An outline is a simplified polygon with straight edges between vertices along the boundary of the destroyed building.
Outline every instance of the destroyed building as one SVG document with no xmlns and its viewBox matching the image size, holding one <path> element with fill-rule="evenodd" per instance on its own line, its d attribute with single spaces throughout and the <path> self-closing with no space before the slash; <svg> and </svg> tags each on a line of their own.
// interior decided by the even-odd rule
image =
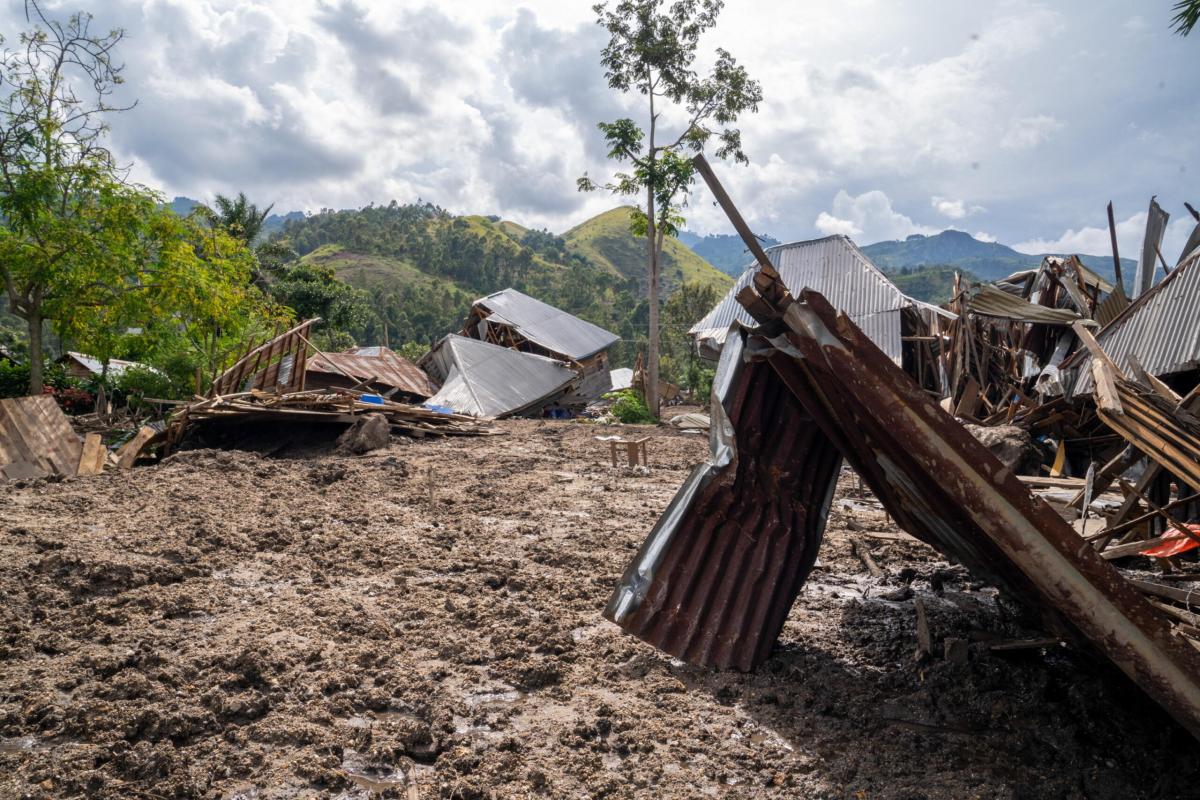
<svg viewBox="0 0 1200 800">
<path fill-rule="evenodd" d="M 473 305 L 461 335 L 503 347 L 544 356 L 568 363 L 582 378 L 570 394 L 562 399 L 562 405 L 583 405 L 598 398 L 611 388 L 609 376 L 610 362 L 608 351 L 620 338 L 615 334 L 516 290 L 509 288 L 478 299 Z"/>
<path fill-rule="evenodd" d="M 918 360 L 925 360 L 921 339 L 937 332 L 940 324 L 954 318 L 948 311 L 909 297 L 899 290 L 846 235 L 834 235 L 823 238 L 773 246 L 766 251 L 788 286 L 804 286 L 822 292 L 832 304 L 856 322 L 893 361 L 915 374 Z M 732 323 L 752 324 L 753 320 L 737 300 L 737 296 L 751 281 L 754 269 L 749 267 L 715 307 L 688 331 L 702 357 L 716 361 Z"/>
<path fill-rule="evenodd" d="M 625 630 L 684 660 L 698 665 L 752 669 L 769 656 L 793 602 L 817 559 L 841 463 L 848 462 L 902 529 L 1001 590 L 1057 637 L 1108 659 L 1195 736 L 1200 737 L 1200 636 L 1191 595 L 1200 578 L 1194 555 L 1200 551 L 1200 417 L 1200 394 L 1193 362 L 1199 298 L 1190 293 L 1188 271 L 1200 258 L 1200 247 L 1188 253 L 1163 281 L 1101 327 L 1096 318 L 1110 297 L 1124 295 L 1119 281 L 1106 287 L 1074 259 L 1048 259 L 1032 274 L 1012 276 L 1006 286 L 956 292 L 959 316 L 934 342 L 933 353 L 954 392 L 940 401 L 851 315 L 808 286 L 789 282 L 763 251 L 701 156 L 695 163 L 758 263 L 735 294 L 749 321 L 734 317 L 724 341 L 713 393 L 710 461 L 695 468 L 648 536 L 612 594 L 604 614 Z M 1015 423 L 1038 436 L 1060 435 L 1052 470 L 1061 474 L 1068 440 L 1088 463 L 1086 478 L 1019 476 L 994 456 L 952 413 L 968 399 L 987 412 L 984 424 Z M 1048 364 L 1056 367 L 1068 393 L 1043 401 L 1028 391 Z M 1077 490 L 1066 502 L 1049 502 L 1036 485 Z M 1185 366 L 1192 376 L 1173 388 L 1163 380 Z M 1079 392 L 1085 363 L 1091 376 L 1092 394 Z M 1190 321 L 1181 335 L 1171 322 Z M 1144 351 L 1154 371 L 1138 362 Z M 1089 512 L 1101 518 L 1089 529 Z"/>
<path fill-rule="evenodd" d="M 458 413 L 488 419 L 525 415 L 540 417 L 546 407 L 562 401 L 580 379 L 579 374 L 560 360 L 453 334 L 439 341 L 420 363 L 441 386 L 440 390 L 426 401 L 428 406 L 449 408 Z"/>
</svg>

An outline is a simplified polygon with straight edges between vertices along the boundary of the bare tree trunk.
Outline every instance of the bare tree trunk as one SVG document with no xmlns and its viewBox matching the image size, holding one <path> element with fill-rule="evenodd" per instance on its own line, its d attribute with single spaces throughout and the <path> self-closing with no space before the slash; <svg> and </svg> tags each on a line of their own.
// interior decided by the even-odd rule
<svg viewBox="0 0 1200 800">
<path fill-rule="evenodd" d="M 40 313 L 34 312 L 26 316 L 29 338 L 29 359 L 30 371 L 29 394 L 37 397 L 43 393 L 44 380 L 43 367 L 43 355 L 42 320 Z"/>
<path fill-rule="evenodd" d="M 653 187 L 648 189 L 647 222 L 649 323 L 648 340 L 647 365 L 644 385 L 646 404 L 656 420 L 659 416 L 659 281 L 657 236 Z"/>
</svg>

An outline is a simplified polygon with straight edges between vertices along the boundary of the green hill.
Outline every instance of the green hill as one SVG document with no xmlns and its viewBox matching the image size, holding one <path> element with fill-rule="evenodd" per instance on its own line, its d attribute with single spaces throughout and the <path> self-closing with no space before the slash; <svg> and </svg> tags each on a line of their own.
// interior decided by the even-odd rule
<svg viewBox="0 0 1200 800">
<path fill-rule="evenodd" d="M 646 267 L 646 240 L 634 236 L 630 231 L 629 207 L 620 207 L 601 214 L 569 230 L 563 237 L 571 251 L 625 279 L 636 281 L 639 286 L 643 286 Z M 723 292 L 733 284 L 732 278 L 714 267 L 673 236 L 666 238 L 663 249 L 661 275 L 665 295 L 684 282 L 695 282 L 712 286 Z"/>
<path fill-rule="evenodd" d="M 491 216 L 455 216 L 433 205 L 391 205 L 332 211 L 290 218 L 273 237 L 295 249 L 303 263 L 327 269 L 339 279 L 368 293 L 376 316 L 362 330 L 348 331 L 358 342 L 382 342 L 385 323 L 388 341 L 429 343 L 448 332 L 458 330 L 473 299 L 510 286 L 619 334 L 623 340 L 614 353 L 614 363 L 630 365 L 637 342 L 643 339 L 648 314 L 644 288 L 644 248 L 629 232 L 627 211 L 618 209 L 587 221 L 563 237 Z M 698 281 L 723 291 L 733 282 L 673 238 L 666 241 L 663 276 L 664 299 L 684 281 Z"/>
</svg>

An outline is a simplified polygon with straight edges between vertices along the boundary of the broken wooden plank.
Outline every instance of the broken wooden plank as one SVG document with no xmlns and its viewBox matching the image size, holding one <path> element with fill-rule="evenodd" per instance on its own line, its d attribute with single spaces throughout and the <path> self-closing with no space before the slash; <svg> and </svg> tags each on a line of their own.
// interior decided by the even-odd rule
<svg viewBox="0 0 1200 800">
<path fill-rule="evenodd" d="M 86 476 L 100 474 L 103 470 L 108 454 L 107 449 L 104 445 L 102 437 L 97 433 L 88 433 L 84 441 L 77 474 Z"/>
<path fill-rule="evenodd" d="M 128 469 L 132 468 L 145 446 L 157 433 L 154 428 L 147 426 L 142 426 L 130 441 L 121 447 L 117 454 L 117 462 L 116 466 L 120 469 Z"/>
<path fill-rule="evenodd" d="M 43 396 L 0 399 L 0 467 L 21 462 L 35 466 L 43 474 L 55 474 L 67 477 L 74 476 L 78 467 L 82 446 L 80 439 L 71 428 L 69 421 L 52 397 Z M 20 467 L 21 475 L 27 475 L 28 470 Z"/>
</svg>

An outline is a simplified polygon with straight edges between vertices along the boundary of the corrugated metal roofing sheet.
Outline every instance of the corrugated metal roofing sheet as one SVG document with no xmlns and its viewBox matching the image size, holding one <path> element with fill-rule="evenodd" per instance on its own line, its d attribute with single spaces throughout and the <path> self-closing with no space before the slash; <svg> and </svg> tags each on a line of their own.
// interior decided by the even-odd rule
<svg viewBox="0 0 1200 800">
<path fill-rule="evenodd" d="M 980 315 L 1033 323 L 1068 326 L 1082 317 L 1073 310 L 1055 308 L 1034 304 L 992 286 L 984 285 L 977 289 L 967 301 L 970 312 Z"/>
<path fill-rule="evenodd" d="M 404 392 L 423 398 L 429 397 L 436 391 L 425 372 L 411 362 L 388 348 L 374 347 L 339 353 L 324 353 L 315 355 L 308 361 L 307 372 L 334 375 L 350 375 L 356 380 L 369 380 L 379 387 L 394 387 Z"/>
<path fill-rule="evenodd" d="M 108 376 L 115 377 L 121 375 L 125 370 L 133 368 L 156 372 L 160 370 L 139 362 L 113 358 L 108 361 Z M 104 365 L 97 357 L 74 351 L 68 351 L 65 355 L 77 362 L 91 373 L 98 375 L 102 373 Z"/>
<path fill-rule="evenodd" d="M 1200 248 L 1166 278 L 1136 300 L 1119 316 L 1096 334 L 1097 340 L 1109 357 L 1125 372 L 1131 371 L 1130 355 L 1134 355 L 1139 363 L 1148 373 L 1159 376 L 1200 367 Z M 1072 394 L 1083 394 L 1092 391 L 1090 355 L 1085 352 L 1071 366 L 1076 367 L 1076 376 Z"/>
<path fill-rule="evenodd" d="M 441 340 L 422 362 L 443 383 L 441 390 L 427 401 L 429 405 L 446 406 L 459 413 L 490 419 L 513 415 L 548 403 L 567 389 L 577 377 L 576 373 L 557 360 L 514 350 L 458 335 L 449 335 Z"/>
<path fill-rule="evenodd" d="M 842 234 L 819 239 L 775 246 L 765 251 L 790 291 L 797 295 L 804 287 L 819 291 L 858 325 L 898 364 L 901 358 L 900 310 L 914 304 L 861 251 L 849 238 Z M 750 266 L 717 306 L 704 318 L 693 326 L 689 334 L 715 348 L 719 348 L 731 324 L 736 321 L 746 325 L 754 325 L 750 316 L 736 300 L 737 293 L 750 284 L 755 270 Z"/>
<path fill-rule="evenodd" d="M 510 288 L 479 299 L 474 303 L 490 312 L 489 321 L 512 327 L 524 338 L 550 351 L 575 360 L 581 360 L 609 348 L 620 339 L 617 335 L 568 313 Z"/>
</svg>

